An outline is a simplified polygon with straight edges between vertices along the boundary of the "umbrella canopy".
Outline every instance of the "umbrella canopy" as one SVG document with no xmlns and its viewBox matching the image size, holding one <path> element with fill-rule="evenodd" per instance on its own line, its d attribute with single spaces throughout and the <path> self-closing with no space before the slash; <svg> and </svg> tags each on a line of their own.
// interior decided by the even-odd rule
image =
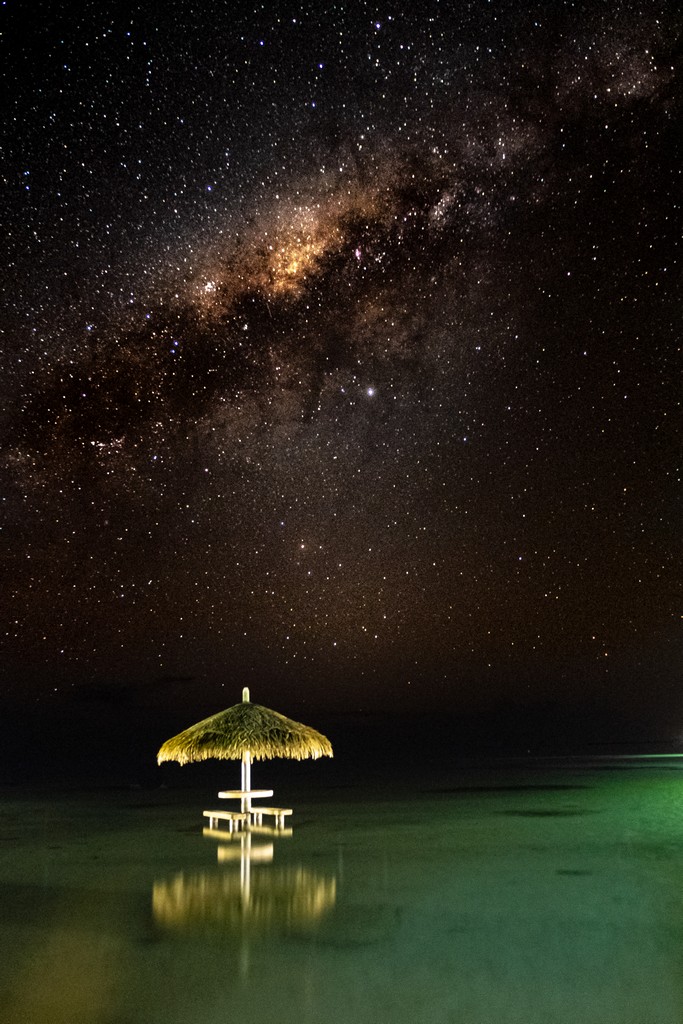
<svg viewBox="0 0 683 1024">
<path fill-rule="evenodd" d="M 165 742 L 157 754 L 158 763 L 174 760 L 182 764 L 211 758 L 251 760 L 280 757 L 300 760 L 333 755 L 331 743 L 325 736 L 313 729 L 260 705 L 250 703 L 249 690 L 244 688 L 242 702 L 199 722 Z"/>
</svg>

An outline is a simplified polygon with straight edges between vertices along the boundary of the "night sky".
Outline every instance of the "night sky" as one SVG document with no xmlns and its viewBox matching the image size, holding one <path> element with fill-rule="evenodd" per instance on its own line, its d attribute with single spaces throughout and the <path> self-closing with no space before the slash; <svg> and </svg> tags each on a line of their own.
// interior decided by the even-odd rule
<svg viewBox="0 0 683 1024">
<path fill-rule="evenodd" d="M 189 723 L 238 700 L 246 683 L 254 699 L 306 720 L 319 711 L 472 714 L 547 703 L 560 715 L 589 701 L 636 721 L 656 715 L 664 734 L 683 733 L 681 667 L 681 90 L 679 2 L 406 2 L 402 3 L 86 2 L 73 5 L 9 1 L 2 5 L 2 452 L 2 700 L 50 710 L 93 700 L 176 711 Z"/>
</svg>

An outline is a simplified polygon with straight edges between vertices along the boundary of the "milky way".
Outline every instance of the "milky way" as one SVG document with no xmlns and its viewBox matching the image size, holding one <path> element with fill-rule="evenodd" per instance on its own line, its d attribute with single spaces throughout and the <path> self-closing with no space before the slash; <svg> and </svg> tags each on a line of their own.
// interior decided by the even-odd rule
<svg viewBox="0 0 683 1024">
<path fill-rule="evenodd" d="M 680 19 L 675 5 L 471 4 L 392 7 L 274 5 L 271 10 L 171 3 L 153 22 L 143 6 L 128 15 L 54 13 L 38 28 L 10 20 L 4 90 L 11 98 L 3 172 L 9 221 L 4 253 L 3 407 L 5 694 L 45 701 L 113 685 L 145 701 L 220 702 L 223 685 L 257 680 L 262 692 L 340 707 L 468 708 L 508 700 L 605 700 L 637 707 L 645 691 L 674 706 L 680 523 L 675 489 L 680 437 Z"/>
</svg>

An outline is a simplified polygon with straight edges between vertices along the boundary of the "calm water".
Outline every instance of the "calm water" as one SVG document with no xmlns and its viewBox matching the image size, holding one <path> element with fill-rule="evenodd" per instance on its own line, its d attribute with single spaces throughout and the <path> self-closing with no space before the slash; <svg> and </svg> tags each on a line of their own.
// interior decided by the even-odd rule
<svg viewBox="0 0 683 1024">
<path fill-rule="evenodd" d="M 214 795 L 188 790 L 106 791 L 61 795 L 10 789 L 0 793 L 0 1003 L 6 1024 L 266 1024 L 404 1024 L 679 1024 L 683 1019 L 683 776 L 674 761 L 573 764 L 479 769 L 370 793 L 361 788 L 293 796 L 292 835 L 223 838 L 202 834 L 202 810 L 219 804 Z"/>
</svg>

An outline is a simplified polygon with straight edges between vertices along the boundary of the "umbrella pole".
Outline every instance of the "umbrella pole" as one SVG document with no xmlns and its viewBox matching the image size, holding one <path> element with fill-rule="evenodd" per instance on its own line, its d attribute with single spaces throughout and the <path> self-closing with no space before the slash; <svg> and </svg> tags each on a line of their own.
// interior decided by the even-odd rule
<svg viewBox="0 0 683 1024">
<path fill-rule="evenodd" d="M 251 760 L 250 751 L 245 751 L 242 756 L 241 779 L 241 788 L 244 793 L 248 793 L 251 789 Z M 251 813 L 251 795 L 242 796 L 241 809 L 242 812 Z"/>
</svg>

